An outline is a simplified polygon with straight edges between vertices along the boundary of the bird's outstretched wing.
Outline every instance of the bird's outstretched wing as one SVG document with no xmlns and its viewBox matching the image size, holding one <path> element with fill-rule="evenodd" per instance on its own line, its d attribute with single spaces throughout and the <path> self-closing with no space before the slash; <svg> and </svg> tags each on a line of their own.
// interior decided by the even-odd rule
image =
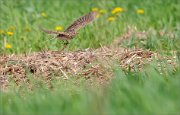
<svg viewBox="0 0 180 115">
<path fill-rule="evenodd" d="M 95 18 L 97 14 L 97 12 L 91 12 L 87 14 L 86 15 L 81 17 L 75 21 L 74 20 L 73 24 L 72 24 L 64 31 L 67 32 L 73 32 L 71 31 L 76 32 L 77 32 L 77 31 L 85 26 L 89 23 L 93 21 Z"/>
</svg>

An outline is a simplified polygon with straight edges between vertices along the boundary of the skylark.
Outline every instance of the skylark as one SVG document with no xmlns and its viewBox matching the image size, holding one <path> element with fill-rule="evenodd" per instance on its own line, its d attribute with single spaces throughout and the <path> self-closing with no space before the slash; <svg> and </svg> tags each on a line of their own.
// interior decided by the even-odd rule
<svg viewBox="0 0 180 115">
<path fill-rule="evenodd" d="M 49 34 L 52 34 L 56 36 L 54 37 L 62 40 L 66 40 L 66 45 L 65 43 L 66 47 L 69 42 L 67 41 L 70 40 L 74 38 L 78 33 L 78 30 L 84 27 L 91 22 L 96 18 L 97 12 L 95 11 L 93 11 L 81 17 L 75 21 L 63 32 L 54 31 L 48 30 L 41 28 L 43 31 Z"/>
</svg>

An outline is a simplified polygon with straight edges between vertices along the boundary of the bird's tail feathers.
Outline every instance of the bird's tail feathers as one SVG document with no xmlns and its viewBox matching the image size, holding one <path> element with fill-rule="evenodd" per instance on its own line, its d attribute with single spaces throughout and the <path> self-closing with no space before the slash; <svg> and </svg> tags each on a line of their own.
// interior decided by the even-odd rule
<svg viewBox="0 0 180 115">
<path fill-rule="evenodd" d="M 45 29 L 41 26 L 39 26 L 40 30 L 41 30 L 46 33 L 51 34 L 55 34 L 55 35 L 63 33 L 64 32 L 53 31 Z"/>
</svg>

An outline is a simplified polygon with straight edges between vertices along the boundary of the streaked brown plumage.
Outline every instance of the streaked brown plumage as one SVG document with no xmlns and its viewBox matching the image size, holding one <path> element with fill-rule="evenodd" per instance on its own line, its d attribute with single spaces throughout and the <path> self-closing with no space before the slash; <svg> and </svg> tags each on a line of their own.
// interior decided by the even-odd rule
<svg viewBox="0 0 180 115">
<path fill-rule="evenodd" d="M 81 17 L 75 21 L 63 32 L 52 31 L 50 30 L 42 29 L 43 31 L 49 34 L 53 34 L 57 36 L 55 37 L 58 38 L 62 40 L 69 40 L 74 38 L 78 32 L 77 31 L 82 28 L 86 26 L 88 24 L 94 20 L 97 14 L 97 12 L 91 12 Z"/>
</svg>

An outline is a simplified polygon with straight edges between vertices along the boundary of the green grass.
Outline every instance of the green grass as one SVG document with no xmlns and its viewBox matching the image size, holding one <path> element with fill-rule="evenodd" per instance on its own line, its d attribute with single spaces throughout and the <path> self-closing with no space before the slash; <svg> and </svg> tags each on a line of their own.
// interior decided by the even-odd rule
<svg viewBox="0 0 180 115">
<path fill-rule="evenodd" d="M 89 25 L 84 29 L 80 30 L 79 34 L 71 42 L 69 46 L 69 50 L 74 50 L 88 48 L 96 48 L 101 45 L 110 44 L 112 40 L 122 35 L 126 31 L 128 26 L 136 26 L 138 30 L 144 30 L 148 31 L 150 29 L 156 31 L 163 30 L 166 32 L 170 32 L 175 33 L 176 37 L 172 40 L 168 40 L 166 37 L 160 38 L 156 35 L 149 36 L 150 43 L 145 43 L 145 48 L 151 49 L 159 49 L 163 44 L 167 44 L 171 42 L 176 45 L 170 46 L 165 45 L 164 47 L 168 49 L 170 48 L 173 49 L 179 48 L 178 42 L 180 42 L 179 37 L 178 39 L 180 28 L 179 29 L 180 23 L 179 24 L 180 15 L 179 13 L 180 9 L 180 4 L 178 0 L 165 0 L 167 1 L 160 0 L 152 2 L 151 0 L 144 1 L 138 0 L 134 1 L 128 0 L 130 1 L 108 0 L 101 0 L 97 1 L 89 0 L 78 2 L 78 0 L 63 1 L 63 0 L 58 1 L 58 0 L 53 1 L 49 0 L 46 1 L 42 0 L 37 1 L 35 0 L 23 1 L 1 0 L 0 29 L 7 32 L 9 27 L 14 26 L 15 28 L 13 36 L 3 35 L 5 34 L 0 34 L 0 53 L 22 53 L 47 49 L 54 50 L 59 50 L 62 46 L 62 41 L 56 40 L 50 40 L 51 36 L 43 33 L 39 28 L 40 25 L 48 29 L 54 30 L 56 26 L 60 25 L 64 27 L 64 29 L 74 21 L 74 20 L 90 11 L 94 7 L 108 11 L 93 23 Z M 112 17 L 111 10 L 118 6 L 122 7 L 125 11 L 121 13 L 119 17 L 114 22 L 108 22 L 107 19 L 110 15 Z M 6 41 L 12 45 L 11 49 L 4 48 L 5 42 Z M 137 14 L 136 11 L 138 9 L 144 9 L 145 13 L 143 14 Z M 41 14 L 43 12 L 47 13 L 47 17 L 42 17 Z M 29 29 L 29 31 L 26 30 Z"/>
<path fill-rule="evenodd" d="M 49 91 L 46 85 L 43 85 L 42 80 L 34 81 L 34 88 L 33 93 L 24 86 L 17 88 L 11 87 L 8 92 L 1 92 L 1 105 L 0 103 L 1 113 L 3 114 L 12 115 L 10 114 L 26 115 L 37 114 L 41 115 L 56 114 L 94 114 L 109 114 L 113 115 L 118 114 L 156 114 L 164 114 L 162 115 L 170 114 L 177 115 L 180 113 L 179 109 L 180 105 L 180 94 L 179 90 L 180 86 L 179 82 L 180 80 L 180 71 L 178 70 L 175 72 L 165 76 L 160 74 L 152 67 L 147 67 L 143 72 L 139 72 L 133 73 L 132 72 L 126 73 L 119 69 L 114 69 L 115 75 L 112 81 L 108 86 L 104 87 L 88 86 L 85 80 L 81 79 L 77 80 L 72 78 L 67 81 L 58 81 L 54 79 L 54 84 L 53 82 L 54 90 Z M 75 85 L 75 82 L 79 82 L 79 86 Z"/>
<path fill-rule="evenodd" d="M 158 0 L 154 1 L 150 0 L 135 0 L 137 1 L 129 0 L 83 0 L 15 0 L 0 0 L 0 29 L 5 31 L 5 34 L 0 34 L 0 55 L 5 54 L 10 54 L 14 53 L 19 54 L 45 50 L 58 50 L 62 48 L 63 42 L 55 39 L 51 40 L 51 36 L 47 35 L 40 31 L 38 26 L 41 25 L 46 28 L 54 30 L 56 26 L 60 25 L 65 28 L 75 20 L 75 19 L 88 12 L 94 7 L 108 11 L 85 28 L 80 31 L 76 38 L 71 41 L 67 50 L 74 50 L 89 48 L 97 48 L 101 45 L 107 45 L 111 44 L 113 40 L 121 36 L 128 28 L 128 26 L 135 26 L 140 31 L 151 31 L 147 39 L 142 41 L 132 36 L 131 39 L 123 42 L 122 46 L 128 48 L 134 48 L 132 47 L 147 49 L 160 52 L 163 55 L 170 55 L 172 50 L 180 51 L 180 0 Z M 167 74 L 161 74 L 157 71 L 156 62 L 142 69 L 144 70 L 140 72 L 125 72 L 116 67 L 112 67 L 114 74 L 112 81 L 107 85 L 100 86 L 95 82 L 89 86 L 89 82 L 83 78 L 75 78 L 73 77 L 67 80 L 58 80 L 55 76 L 52 82 L 53 86 L 53 90 L 48 89 L 43 80 L 37 78 L 36 80 L 31 79 L 33 91 L 30 91 L 26 85 L 16 86 L 14 82 L 10 81 L 11 87 L 6 91 L 0 91 L 1 100 L 0 103 L 0 114 L 5 115 L 26 115 L 39 114 L 43 115 L 56 114 L 108 114 L 126 114 L 131 115 L 138 114 L 180 114 L 180 91 L 178 90 L 180 87 L 180 64 L 174 71 L 169 66 Z M 111 10 L 118 6 L 124 8 L 124 10 L 116 20 L 108 23 L 107 18 L 112 15 Z M 167 35 L 161 36 L 157 33 L 162 30 L 173 34 L 175 38 L 171 38 Z M 12 25 L 15 26 L 14 35 L 9 37 L 6 33 Z M 144 9 L 145 13 L 140 15 L 136 13 L 136 9 Z M 5 41 L 11 44 L 12 48 L 9 49 L 5 48 Z M 47 17 L 42 17 L 41 14 L 43 12 L 47 13 Z M 33 76 L 29 75 L 27 76 L 30 78 Z"/>
</svg>

